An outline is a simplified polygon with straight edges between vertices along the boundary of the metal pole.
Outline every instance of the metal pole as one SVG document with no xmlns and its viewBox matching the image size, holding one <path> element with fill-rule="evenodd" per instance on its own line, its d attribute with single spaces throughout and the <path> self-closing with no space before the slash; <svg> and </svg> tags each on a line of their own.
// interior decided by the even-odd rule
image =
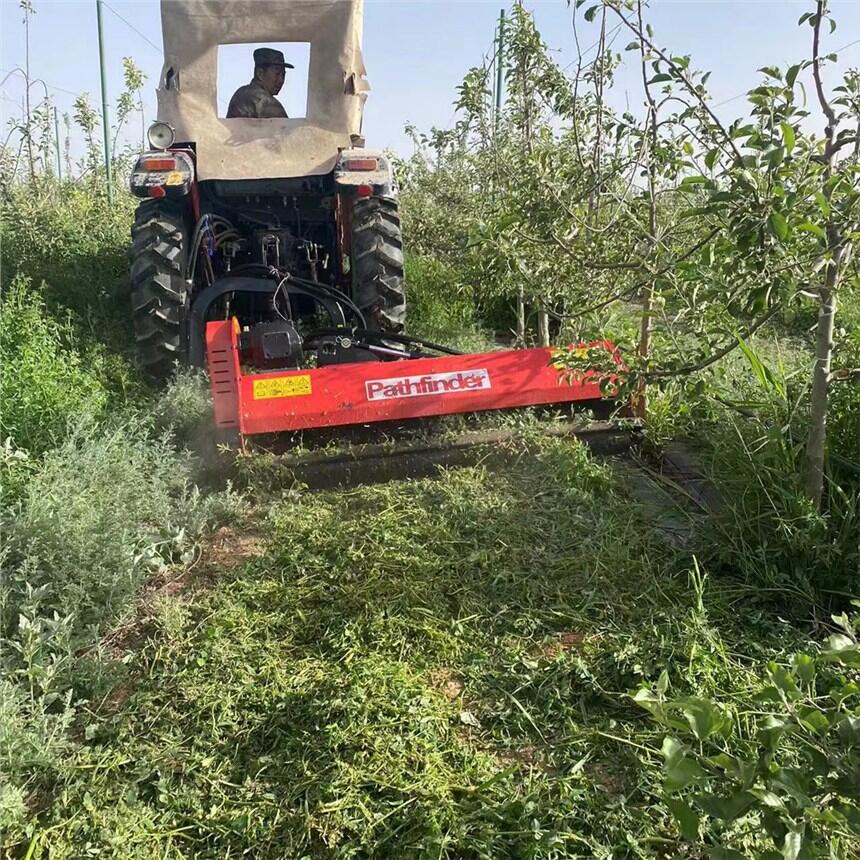
<svg viewBox="0 0 860 860">
<path fill-rule="evenodd" d="M 104 156 L 106 176 L 108 203 L 113 204 L 110 135 L 107 93 L 105 55 L 104 50 L 102 0 L 96 0 L 98 31 L 98 41 L 100 64 L 101 90 L 102 100 L 102 121 L 104 137 Z"/>
<path fill-rule="evenodd" d="M 57 172 L 58 181 L 62 180 L 61 160 L 60 137 L 59 130 L 58 113 L 55 106 L 53 110 L 54 116 L 56 150 Z"/>
<path fill-rule="evenodd" d="M 494 130 L 497 130 L 501 111 L 501 107 L 503 99 L 503 79 L 504 58 L 505 12 L 503 8 L 500 13 L 496 62 L 496 84 L 495 103 Z"/>
<path fill-rule="evenodd" d="M 504 50 L 506 17 L 504 7 L 500 11 L 498 30 L 498 40 L 496 58 L 495 108 L 494 115 L 494 135 L 497 135 L 503 101 L 504 89 Z M 525 346 L 525 303 L 524 290 L 520 286 L 517 297 L 517 344 Z"/>
</svg>

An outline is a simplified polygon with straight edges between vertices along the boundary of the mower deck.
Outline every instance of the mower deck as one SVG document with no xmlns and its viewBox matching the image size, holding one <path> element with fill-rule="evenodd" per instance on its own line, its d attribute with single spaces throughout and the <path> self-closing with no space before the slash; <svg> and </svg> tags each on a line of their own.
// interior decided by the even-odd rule
<svg viewBox="0 0 860 860">
<path fill-rule="evenodd" d="M 552 364 L 552 349 L 543 348 L 385 361 L 359 361 L 311 369 L 247 373 L 241 367 L 238 325 L 232 320 L 208 322 L 206 329 L 206 347 L 216 425 L 220 430 L 238 434 L 240 445 L 248 435 L 403 420 L 531 406 L 602 400 L 598 377 L 588 376 L 581 381 L 562 381 L 558 370 Z M 606 350 L 613 353 L 613 345 L 605 343 Z"/>
</svg>

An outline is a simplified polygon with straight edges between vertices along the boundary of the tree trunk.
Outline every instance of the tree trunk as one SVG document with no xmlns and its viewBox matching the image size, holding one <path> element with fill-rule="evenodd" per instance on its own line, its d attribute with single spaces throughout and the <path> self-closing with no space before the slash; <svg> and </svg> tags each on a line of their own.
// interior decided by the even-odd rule
<svg viewBox="0 0 860 860">
<path fill-rule="evenodd" d="M 517 301 L 517 341 L 520 346 L 525 346 L 526 332 L 526 316 L 524 291 L 523 287 L 519 287 Z"/>
<path fill-rule="evenodd" d="M 820 304 L 817 328 L 810 408 L 810 422 L 806 446 L 805 493 L 816 508 L 820 507 L 823 489 L 826 434 L 826 424 L 833 340 L 837 302 L 836 293 L 842 260 L 842 247 L 838 246 L 826 273 L 824 286 L 820 291 Z M 828 246 L 832 236 L 828 235 Z"/>
<path fill-rule="evenodd" d="M 601 28 L 598 46 L 598 54 L 595 61 L 596 131 L 592 165 L 592 189 L 589 195 L 588 206 L 588 216 L 586 222 L 586 234 L 589 239 L 599 216 L 601 186 L 601 160 L 604 82 L 606 23 L 606 6 L 602 11 Z"/>
<path fill-rule="evenodd" d="M 653 298 L 653 283 L 649 283 L 644 290 L 639 342 L 637 352 L 638 357 L 644 361 L 648 358 L 650 351 L 652 324 Z M 643 419 L 647 416 L 647 388 L 644 375 L 637 384 L 636 390 L 631 399 L 631 410 L 633 417 Z"/>
<path fill-rule="evenodd" d="M 550 346 L 549 316 L 542 304 L 538 314 L 538 320 L 539 338 L 541 346 L 546 347 Z"/>
<path fill-rule="evenodd" d="M 650 90 L 646 65 L 646 54 L 644 39 L 640 39 L 641 71 L 644 91 L 648 105 L 648 132 L 649 136 L 648 159 L 648 205 L 649 225 L 648 229 L 649 263 L 655 263 L 657 238 L 656 169 L 655 162 L 658 138 L 657 113 L 657 106 Z M 643 364 L 648 360 L 650 353 L 655 282 L 652 275 L 643 291 L 643 301 L 639 340 L 637 355 Z M 647 412 L 647 394 L 645 378 L 642 376 L 631 399 L 631 410 L 634 417 L 644 419 Z M 637 2 L 638 25 L 640 33 L 644 33 L 642 14 L 642 1 Z"/>
<path fill-rule="evenodd" d="M 806 445 L 805 488 L 806 495 L 816 508 L 820 509 L 824 483 L 824 469 L 826 438 L 826 423 L 836 307 L 836 290 L 838 286 L 845 253 L 843 237 L 831 209 L 826 231 L 826 250 L 830 257 L 825 270 L 824 283 L 819 291 L 820 300 L 810 407 L 810 422 Z M 832 194 L 831 181 L 838 147 L 835 143 L 839 121 L 825 94 L 821 77 L 819 54 L 821 25 L 827 11 L 827 0 L 818 0 L 813 33 L 812 70 L 817 96 L 826 120 L 823 181 L 822 194 L 829 206 Z"/>
</svg>

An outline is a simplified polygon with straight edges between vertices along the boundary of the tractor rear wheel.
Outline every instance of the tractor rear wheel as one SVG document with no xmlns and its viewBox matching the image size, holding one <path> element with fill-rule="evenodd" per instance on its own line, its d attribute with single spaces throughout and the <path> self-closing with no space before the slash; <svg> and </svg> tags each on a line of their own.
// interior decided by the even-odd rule
<svg viewBox="0 0 860 860">
<path fill-rule="evenodd" d="M 139 360 L 148 376 L 157 379 L 165 379 L 172 373 L 177 362 L 184 360 L 182 331 L 188 306 L 187 290 L 184 278 L 188 245 L 185 208 L 180 201 L 148 200 L 139 205 L 131 231 L 132 245 L 130 253 L 131 297 L 134 330 Z"/>
<path fill-rule="evenodd" d="M 363 313 L 370 328 L 395 333 L 403 330 L 406 318 L 403 248 L 400 219 L 396 202 L 393 198 L 371 197 L 357 199 L 353 206 L 352 221 L 350 263 L 352 275 L 353 300 Z"/>
</svg>

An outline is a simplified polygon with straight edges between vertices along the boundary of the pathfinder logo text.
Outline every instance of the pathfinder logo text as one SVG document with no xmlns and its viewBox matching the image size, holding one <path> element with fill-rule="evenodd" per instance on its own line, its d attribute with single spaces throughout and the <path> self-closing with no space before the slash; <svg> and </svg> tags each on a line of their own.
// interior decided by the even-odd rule
<svg viewBox="0 0 860 860">
<path fill-rule="evenodd" d="M 448 393 L 468 392 L 481 389 L 491 389 L 491 383 L 487 369 L 469 370 L 372 380 L 365 381 L 366 395 L 368 400 L 382 400 Z"/>
</svg>

